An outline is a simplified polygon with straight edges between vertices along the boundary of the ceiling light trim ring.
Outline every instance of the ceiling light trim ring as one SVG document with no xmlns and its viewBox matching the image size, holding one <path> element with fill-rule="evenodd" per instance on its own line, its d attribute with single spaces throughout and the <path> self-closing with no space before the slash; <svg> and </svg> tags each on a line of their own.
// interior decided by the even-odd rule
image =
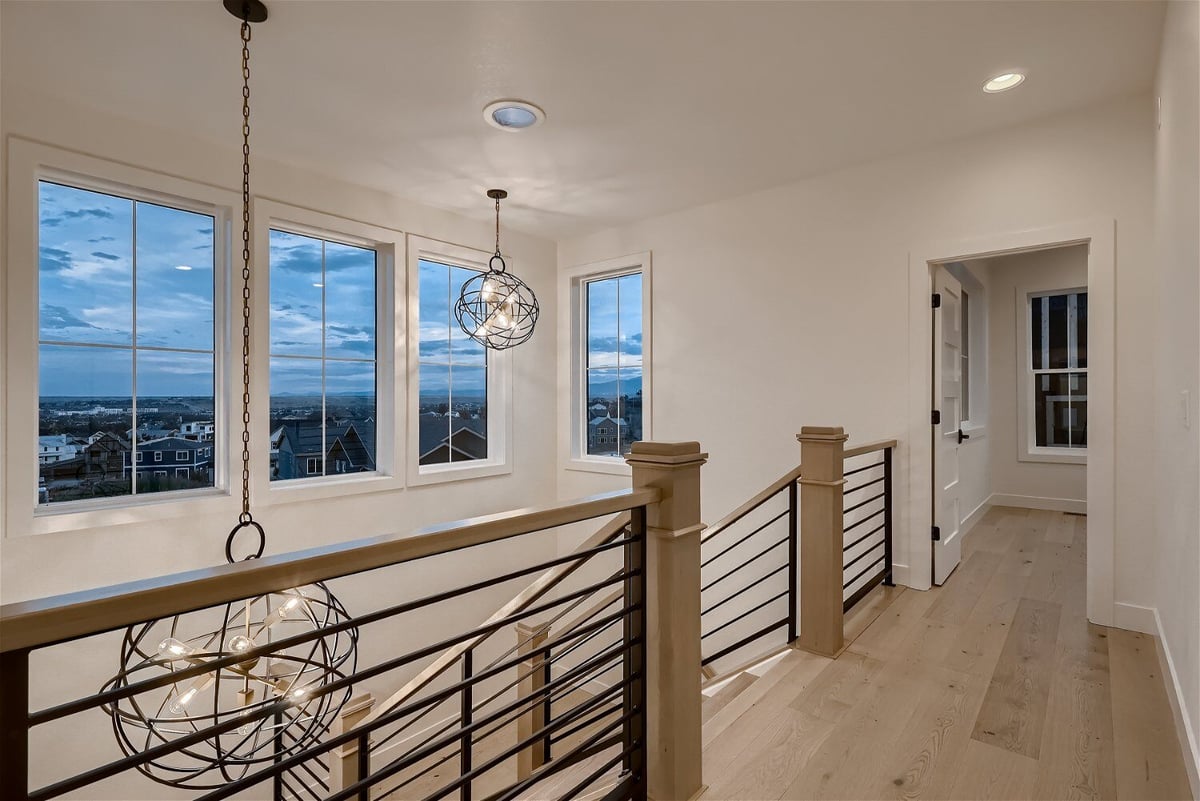
<svg viewBox="0 0 1200 801">
<path fill-rule="evenodd" d="M 494 101 L 484 107 L 483 114 L 485 121 L 494 128 L 508 132 L 515 132 L 524 131 L 542 124 L 546 117 L 545 111 L 535 104 L 528 101 L 512 98 Z M 533 118 L 523 124 L 511 123 L 507 124 L 497 117 L 498 112 L 509 111 L 514 111 L 524 112 Z"/>
</svg>

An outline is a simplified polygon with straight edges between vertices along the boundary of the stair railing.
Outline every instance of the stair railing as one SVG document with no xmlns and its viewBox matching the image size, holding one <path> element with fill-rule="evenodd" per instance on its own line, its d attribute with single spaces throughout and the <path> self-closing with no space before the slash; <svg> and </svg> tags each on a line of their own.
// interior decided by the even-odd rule
<svg viewBox="0 0 1200 801">
<path fill-rule="evenodd" d="M 111 736 L 100 708 L 130 699 L 160 706 L 175 685 L 292 651 L 306 652 L 320 638 L 357 629 L 373 660 L 360 659 L 336 677 L 305 688 L 306 699 L 355 693 L 331 733 L 301 744 L 280 733 L 275 759 L 243 768 L 231 766 L 229 780 L 201 795 L 202 801 L 217 801 L 256 787 L 274 785 L 274 798 L 318 796 L 333 801 L 377 799 L 417 775 L 423 797 L 434 800 L 455 795 L 469 801 L 476 790 L 496 800 L 538 795 L 552 781 L 570 779 L 565 797 L 586 792 L 605 771 L 617 770 L 607 799 L 688 798 L 700 791 L 699 599 L 700 467 L 706 460 L 697 443 L 636 443 L 628 459 L 633 468 L 633 488 L 569 503 L 483 517 L 425 529 L 411 536 L 385 536 L 90 591 L 0 607 L 0 737 L 5 747 L 3 797 L 40 801 L 66 795 L 142 769 L 155 758 L 181 753 L 195 745 L 299 714 L 291 693 L 215 722 L 189 721 L 178 736 L 112 760 L 96 749 L 57 750 L 54 758 L 39 759 L 31 778 L 31 742 L 46 745 L 45 730 L 64 727 L 89 739 Z M 95 686 L 70 687 L 70 697 L 31 709 L 31 699 L 47 698 L 42 673 L 30 666 L 85 653 L 110 653 L 114 630 L 224 606 L 269 593 L 325 581 L 344 598 L 354 576 L 379 570 L 398 594 L 336 622 L 221 657 L 197 658 L 160 676 L 97 692 Z M 416 598 L 405 597 L 406 578 L 452 550 L 485 565 L 493 544 L 612 515 L 628 516 L 605 527 L 603 539 L 569 554 Z M 601 653 L 572 661 L 533 693 L 516 693 L 510 680 L 525 681 L 543 666 L 528 666 L 529 653 L 487 651 L 492 635 L 529 619 L 570 617 L 573 610 L 609 599 L 616 592 L 619 600 L 561 627 L 540 643 L 560 656 L 597 631 L 619 626 L 620 639 Z M 534 585 L 480 625 L 457 631 L 448 605 L 528 576 L 539 576 Z M 430 709 L 451 713 L 452 729 L 416 744 L 406 741 L 385 754 L 371 744 Z M 530 774 L 517 780 L 506 771 L 536 741 L 573 739 Z M 574 693 L 577 699 L 531 736 L 507 736 L 532 706 L 550 707 Z M 421 671 L 375 710 L 363 688 L 395 682 L 430 657 L 439 667 L 436 677 Z M 417 648 L 386 637 L 406 614 L 437 634 L 438 641 Z M 599 694 L 579 692 L 594 677 L 615 670 L 621 678 Z M 448 754 L 460 763 L 445 776 L 423 769 Z M 284 774 L 308 786 L 284 788 L 276 779 Z M 582 565 L 579 588 L 561 582 Z M 568 773 L 587 759 L 587 776 Z"/>
</svg>

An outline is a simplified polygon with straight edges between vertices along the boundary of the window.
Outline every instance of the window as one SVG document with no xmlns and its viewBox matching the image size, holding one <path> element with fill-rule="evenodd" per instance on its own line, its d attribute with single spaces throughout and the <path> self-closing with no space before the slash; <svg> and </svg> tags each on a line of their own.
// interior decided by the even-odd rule
<svg viewBox="0 0 1200 801">
<path fill-rule="evenodd" d="M 489 254 L 466 248 L 409 236 L 410 333 L 409 338 L 409 483 L 419 484 L 510 473 L 510 351 L 492 351 L 472 339 L 460 328 L 453 311 L 464 283 L 486 269 Z"/>
<path fill-rule="evenodd" d="M 428 465 L 486 460 L 488 456 L 487 348 L 469 337 L 457 323 L 453 310 L 464 283 L 478 273 L 474 270 L 421 258 L 418 263 L 419 325 L 419 456 L 419 465 Z"/>
<path fill-rule="evenodd" d="M 376 472 L 378 459 L 375 421 L 378 417 L 377 339 L 379 260 L 376 248 L 273 227 L 269 232 L 270 274 L 270 424 L 272 447 L 282 462 L 271 470 L 271 481 L 335 474 L 326 457 L 337 442 L 350 449 L 356 472 Z M 304 456 L 306 469 L 302 474 L 293 461 L 310 452 L 319 456 Z M 286 439 L 286 447 L 276 447 Z"/>
<path fill-rule="evenodd" d="M 189 469 L 185 467 L 177 467 L 175 471 L 177 478 L 182 478 L 187 479 L 190 475 Z"/>
<path fill-rule="evenodd" d="M 1027 377 L 1024 401 L 1027 413 L 1026 431 L 1031 453 L 1083 455 L 1087 447 L 1087 319 L 1088 293 L 1084 290 L 1029 293 L 1027 304 Z"/>
<path fill-rule="evenodd" d="M 961 420 L 966 421 L 970 420 L 970 388 L 971 382 L 970 359 L 970 345 L 971 335 L 969 309 L 969 294 L 964 288 L 961 293 L 961 369 L 960 374 L 962 379 Z"/>
<path fill-rule="evenodd" d="M 166 478 L 168 475 L 167 471 L 163 470 L 154 470 L 153 475 L 157 478 Z"/>
<path fill-rule="evenodd" d="M 154 451 L 154 462 L 162 462 L 163 451 Z"/>
<path fill-rule="evenodd" d="M 564 286 L 572 315 L 574 336 L 571 341 L 570 365 L 574 377 L 570 414 L 573 429 L 567 467 L 616 473 L 628 471 L 622 457 L 630 451 L 633 442 L 649 438 L 649 314 L 649 253 L 579 267 L 567 272 Z"/>
<path fill-rule="evenodd" d="M 189 461 L 189 451 L 176 451 L 175 459 L 177 462 L 182 461 Z"/>
<path fill-rule="evenodd" d="M 215 211 L 154 201 L 138 193 L 81 181 L 42 179 L 37 182 L 38 318 L 38 415 L 39 435 L 67 435 L 82 442 L 99 433 L 110 433 L 142 463 L 137 434 L 143 430 L 170 429 L 187 422 L 214 419 L 216 234 Z M 41 505 L 180 489 L 214 487 L 211 471 L 169 488 L 153 481 L 141 482 L 137 471 L 115 472 L 102 460 L 89 460 L 83 454 L 39 469 L 49 492 L 38 499 Z"/>
</svg>

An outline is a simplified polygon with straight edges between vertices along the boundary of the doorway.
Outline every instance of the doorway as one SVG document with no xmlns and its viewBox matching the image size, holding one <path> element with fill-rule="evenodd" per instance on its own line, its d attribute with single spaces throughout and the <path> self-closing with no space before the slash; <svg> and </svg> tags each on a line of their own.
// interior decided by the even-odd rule
<svg viewBox="0 0 1200 801">
<path fill-rule="evenodd" d="M 939 419 L 931 428 L 933 541 L 931 551 L 933 584 L 943 584 L 959 562 L 963 539 L 991 506 L 1085 515 L 1088 430 L 1088 245 L 1077 244 L 934 265 L 931 409 Z"/>
<path fill-rule="evenodd" d="M 935 466 L 930 403 L 935 378 L 930 346 L 935 333 L 935 316 L 931 311 L 937 268 L 954 263 L 1080 245 L 1087 247 L 1088 318 L 1085 326 L 1088 347 L 1086 512 L 1088 516 L 1087 563 L 1087 591 L 1088 619 L 1095 623 L 1112 626 L 1113 620 L 1115 403 L 1114 371 L 1115 333 L 1115 222 L 1110 219 L 1096 219 L 1038 229 L 996 234 L 973 239 L 928 243 L 909 254 L 909 414 L 907 474 L 908 492 L 907 533 L 904 546 L 905 565 L 897 565 L 896 579 L 916 589 L 927 589 L 934 584 L 934 538 Z M 943 553 L 943 568 L 953 564 L 953 552 Z M 948 485 L 953 475 L 941 476 Z"/>
</svg>

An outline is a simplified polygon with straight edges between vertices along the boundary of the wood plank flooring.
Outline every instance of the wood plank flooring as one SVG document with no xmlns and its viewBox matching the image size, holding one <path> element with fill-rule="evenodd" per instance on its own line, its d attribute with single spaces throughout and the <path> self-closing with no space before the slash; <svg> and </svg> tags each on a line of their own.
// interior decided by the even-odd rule
<svg viewBox="0 0 1200 801">
<path fill-rule="evenodd" d="M 847 634 L 854 641 L 838 660 L 798 652 L 790 654 L 757 679 L 728 685 L 704 720 L 705 799 L 964 799 L 1187 799 L 1191 796 L 1152 637 L 1088 624 L 1085 614 L 1086 517 L 998 507 L 991 509 L 964 540 L 963 562 L 944 587 L 925 592 L 878 589 L 847 616 Z"/>
</svg>

